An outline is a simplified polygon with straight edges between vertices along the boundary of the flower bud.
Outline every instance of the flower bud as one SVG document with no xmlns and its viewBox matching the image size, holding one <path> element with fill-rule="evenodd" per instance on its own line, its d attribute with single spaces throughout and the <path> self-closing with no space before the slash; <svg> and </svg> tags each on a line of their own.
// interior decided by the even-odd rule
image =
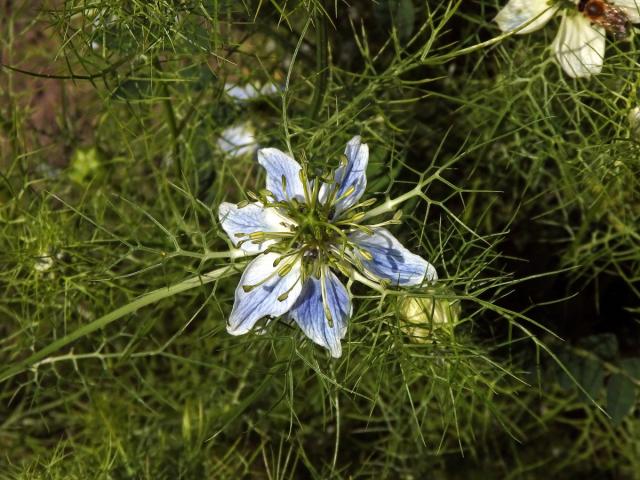
<svg viewBox="0 0 640 480">
<path fill-rule="evenodd" d="M 459 300 L 455 299 L 428 297 L 415 297 L 407 296 L 400 300 L 399 309 L 403 325 L 402 326 L 403 331 L 410 337 L 410 340 L 416 343 L 426 343 L 431 341 L 430 337 L 436 330 L 444 332 L 452 337 L 454 328 L 459 319 L 461 309 Z"/>
<path fill-rule="evenodd" d="M 629 112 L 628 119 L 630 125 L 631 135 L 632 138 L 640 142 L 640 106 L 634 108 Z"/>
</svg>

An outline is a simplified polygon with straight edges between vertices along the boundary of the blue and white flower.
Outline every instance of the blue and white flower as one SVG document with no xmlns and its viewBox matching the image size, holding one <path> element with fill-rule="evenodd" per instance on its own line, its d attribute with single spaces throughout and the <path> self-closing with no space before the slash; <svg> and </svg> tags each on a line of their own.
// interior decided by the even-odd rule
<svg viewBox="0 0 640 480">
<path fill-rule="evenodd" d="M 253 155 L 258 148 L 258 144 L 255 135 L 255 129 L 249 121 L 226 128 L 221 134 L 216 143 L 219 149 L 233 157 L 238 157 L 248 155 Z"/>
<path fill-rule="evenodd" d="M 494 19 L 503 33 L 517 30 L 516 34 L 525 34 L 533 32 L 543 27 L 555 16 L 561 16 L 560 28 L 552 44 L 556 59 L 567 75 L 574 78 L 591 76 L 601 73 L 604 59 L 606 31 L 603 26 L 589 17 L 588 2 L 577 0 L 510 0 Z M 608 0 L 596 8 L 619 12 L 630 23 L 640 23 L 640 0 Z M 605 14 L 598 11 L 598 17 L 606 21 Z"/>
<path fill-rule="evenodd" d="M 266 189 L 252 196 L 254 201 L 238 204 L 222 203 L 219 208 L 219 218 L 223 228 L 235 246 L 250 255 L 258 255 L 245 269 L 235 293 L 235 301 L 227 326 L 228 333 L 239 335 L 249 332 L 260 318 L 286 316 L 297 324 L 310 339 L 329 350 L 334 358 L 342 354 L 341 346 L 352 311 L 351 295 L 336 273 L 349 277 L 356 269 L 371 281 L 387 285 L 404 287 L 417 286 L 437 280 L 435 268 L 423 258 L 410 252 L 383 226 L 394 221 L 373 225 L 361 225 L 365 215 L 364 209 L 370 207 L 375 201 L 360 201 L 366 187 L 366 171 L 369 153 L 368 147 L 356 136 L 348 143 L 340 166 L 327 178 L 310 179 L 305 168 L 287 154 L 273 148 L 259 149 L 258 160 L 266 171 Z"/>
</svg>

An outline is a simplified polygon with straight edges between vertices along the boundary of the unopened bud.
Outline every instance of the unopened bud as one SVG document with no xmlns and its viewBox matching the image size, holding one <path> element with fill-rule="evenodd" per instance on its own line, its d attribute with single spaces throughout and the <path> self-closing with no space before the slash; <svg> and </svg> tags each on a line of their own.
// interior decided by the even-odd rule
<svg viewBox="0 0 640 480">
<path fill-rule="evenodd" d="M 435 331 L 442 331 L 452 335 L 455 326 L 458 321 L 461 310 L 459 300 L 454 299 L 427 297 L 413 297 L 407 296 L 400 301 L 399 308 L 401 317 L 403 324 L 403 330 L 410 338 L 410 340 L 416 343 L 426 343 L 431 341 L 430 338 Z"/>
<path fill-rule="evenodd" d="M 635 140 L 640 141 L 640 105 L 631 110 L 628 116 L 628 120 L 630 125 L 631 135 Z"/>
</svg>

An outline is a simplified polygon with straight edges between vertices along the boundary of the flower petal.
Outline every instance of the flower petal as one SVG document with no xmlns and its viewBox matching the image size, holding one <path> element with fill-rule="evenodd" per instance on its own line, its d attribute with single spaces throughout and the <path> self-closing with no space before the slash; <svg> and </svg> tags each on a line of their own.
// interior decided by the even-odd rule
<svg viewBox="0 0 640 480">
<path fill-rule="evenodd" d="M 622 9 L 629 19 L 630 23 L 640 23 L 640 0 L 612 0 L 611 3 L 618 7 Z"/>
<path fill-rule="evenodd" d="M 218 147 L 223 151 L 230 154 L 232 156 L 242 156 L 248 154 L 253 154 L 257 148 L 257 144 L 253 127 L 247 122 L 245 123 L 236 125 L 225 129 L 221 134 L 217 142 Z"/>
<path fill-rule="evenodd" d="M 541 28 L 551 19 L 558 9 L 558 5 L 550 7 L 547 0 L 510 0 L 505 7 L 500 10 L 494 20 L 503 32 L 513 31 L 522 25 L 532 20 L 528 25 L 517 32 L 517 34 L 523 34 L 530 33 Z"/>
<path fill-rule="evenodd" d="M 352 253 L 362 264 L 369 276 L 375 279 L 385 279 L 391 281 L 393 285 L 402 286 L 415 286 L 423 283 L 436 281 L 438 277 L 435 268 L 428 262 L 421 257 L 410 252 L 385 228 L 375 227 L 373 236 L 360 231 L 356 231 L 350 235 L 350 239 L 369 254 L 371 259 L 368 259 L 355 249 Z"/>
<path fill-rule="evenodd" d="M 340 340 L 345 336 L 348 321 L 352 313 L 352 305 L 348 291 L 333 272 L 326 268 L 322 280 L 311 277 L 306 280 L 296 303 L 290 311 L 290 315 L 297 323 L 306 335 L 317 344 L 327 348 L 335 358 L 340 357 L 342 352 Z M 325 313 L 322 291 L 322 282 L 324 282 L 325 294 L 324 300 L 332 318 L 333 326 L 331 327 Z"/>
<path fill-rule="evenodd" d="M 255 86 L 251 84 L 241 85 L 230 83 L 225 83 L 225 93 L 235 100 L 240 101 L 245 101 L 254 99 L 260 96 L 260 90 Z"/>
<path fill-rule="evenodd" d="M 260 87 L 252 84 L 240 85 L 232 83 L 225 83 L 225 93 L 238 102 L 241 103 L 256 99 L 262 96 L 269 96 L 280 92 L 278 88 L 274 83 L 270 82 Z"/>
<path fill-rule="evenodd" d="M 301 271 L 301 260 L 296 261 L 290 271 L 285 276 L 280 276 L 278 269 L 285 265 L 286 260 L 274 267 L 274 262 L 281 256 L 276 253 L 266 253 L 255 258 L 246 268 L 235 291 L 235 302 L 228 321 L 227 330 L 231 335 L 241 335 L 251 330 L 257 321 L 264 316 L 280 316 L 287 312 L 296 301 L 302 288 L 300 279 Z M 247 291 L 242 287 L 254 287 Z M 278 298 L 288 292 L 286 298 Z"/>
<path fill-rule="evenodd" d="M 337 190 L 333 196 L 335 209 L 335 217 L 352 206 L 356 204 L 363 194 L 367 184 L 366 171 L 368 163 L 369 151 L 367 144 L 361 144 L 361 136 L 354 136 L 347 144 L 345 151 L 345 155 L 347 159 L 347 164 L 336 169 L 334 176 L 334 181 L 337 186 Z M 335 185 L 324 184 L 321 186 L 320 197 L 322 201 L 326 201 L 327 197 Z"/>
<path fill-rule="evenodd" d="M 592 25 L 589 20 L 582 15 L 565 15 L 562 20 L 559 31 L 553 43 L 554 50 L 556 57 L 566 74 L 574 78 L 588 77 L 600 73 L 602 69 L 605 49 L 605 32 L 604 28 Z"/>
<path fill-rule="evenodd" d="M 251 203 L 242 207 L 226 202 L 219 205 L 218 214 L 221 225 L 236 248 L 240 242 L 245 240 L 239 247 L 244 251 L 251 254 L 260 253 L 278 240 L 272 239 L 257 244 L 247 240 L 246 235 L 256 232 L 289 232 L 287 225 L 295 226 L 295 222 L 287 217 L 278 212 L 278 210 L 272 207 L 266 208 L 259 202 Z M 245 234 L 245 236 L 238 236 L 241 234 Z"/>
<path fill-rule="evenodd" d="M 299 173 L 301 169 L 301 165 L 288 155 L 275 148 L 266 148 L 258 150 L 258 161 L 265 169 L 267 174 L 266 185 L 267 189 L 274 194 L 277 201 L 289 201 L 295 198 L 304 202 L 304 187 Z"/>
</svg>

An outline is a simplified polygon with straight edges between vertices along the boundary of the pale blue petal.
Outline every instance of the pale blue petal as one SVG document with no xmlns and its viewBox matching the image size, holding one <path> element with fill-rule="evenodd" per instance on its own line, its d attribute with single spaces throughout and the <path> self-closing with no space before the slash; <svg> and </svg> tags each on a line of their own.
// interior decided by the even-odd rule
<svg viewBox="0 0 640 480">
<path fill-rule="evenodd" d="M 260 253 L 277 241 L 275 240 L 268 240 L 261 243 L 255 243 L 247 239 L 248 234 L 256 232 L 291 232 L 290 226 L 295 226 L 295 222 L 282 214 L 275 208 L 265 208 L 261 203 L 255 202 L 242 207 L 226 202 L 219 205 L 218 215 L 221 225 L 234 245 L 235 246 L 250 254 Z M 239 243 L 244 240 L 244 242 L 238 247 Z"/>
<path fill-rule="evenodd" d="M 510 0 L 505 7 L 503 7 L 494 19 L 503 32 L 507 32 L 515 30 L 528 22 L 532 22 L 525 27 L 519 30 L 517 34 L 524 34 L 533 32 L 544 26 L 556 13 L 559 7 L 558 5 L 550 6 L 548 0 Z"/>
<path fill-rule="evenodd" d="M 334 184 L 323 184 L 321 188 L 320 197 L 323 201 L 329 196 L 332 189 L 338 188 L 334 196 L 335 217 L 338 217 L 340 213 L 355 205 L 363 195 L 367 184 L 366 171 L 368 163 L 369 151 L 367 144 L 362 144 L 360 136 L 355 136 L 348 143 L 345 150 L 345 154 L 347 161 L 346 165 L 343 165 L 336 169 L 334 176 Z M 351 190 L 353 190 L 348 195 L 344 195 Z"/>
<path fill-rule="evenodd" d="M 365 269 L 365 274 L 374 279 L 386 279 L 396 286 L 414 286 L 430 282 L 436 281 L 438 277 L 435 268 L 428 262 L 421 257 L 410 252 L 385 228 L 375 227 L 373 236 L 357 230 L 349 236 L 352 241 L 361 248 L 367 251 L 373 258 L 369 260 L 355 249 L 351 254 L 359 259 Z"/>
<path fill-rule="evenodd" d="M 254 130 L 250 123 L 246 122 L 246 123 L 236 125 L 225 129 L 221 134 L 217 142 L 218 148 L 234 157 L 237 157 L 252 154 L 257 150 L 258 145 L 255 136 Z"/>
<path fill-rule="evenodd" d="M 266 181 L 266 188 L 275 195 L 276 200 L 281 201 L 289 201 L 295 198 L 300 201 L 304 201 L 304 189 L 300 174 L 301 167 L 299 163 L 286 154 L 275 148 L 266 148 L 258 150 L 258 162 L 265 168 L 267 176 Z M 283 188 L 286 183 L 286 190 Z"/>
<path fill-rule="evenodd" d="M 342 353 L 341 340 L 346 334 L 347 324 L 352 312 L 351 300 L 347 290 L 337 277 L 327 267 L 324 277 L 326 295 L 325 300 L 332 317 L 333 327 L 329 326 L 329 322 L 325 314 L 321 285 L 321 280 L 312 277 L 306 280 L 296 304 L 291 308 L 290 315 L 308 337 L 316 343 L 328 349 L 333 357 L 340 357 Z"/>
<path fill-rule="evenodd" d="M 277 317 L 286 313 L 296 301 L 302 288 L 300 279 L 301 269 L 301 263 L 299 259 L 288 274 L 281 277 L 277 272 L 278 268 L 282 267 L 284 263 L 274 266 L 274 262 L 281 256 L 275 253 L 266 253 L 255 258 L 246 268 L 235 291 L 235 302 L 227 326 L 227 331 L 233 335 L 239 335 L 249 332 L 260 318 L 267 316 Z M 248 292 L 244 290 L 242 286 L 253 286 L 258 284 Z M 287 298 L 277 298 L 289 291 Z"/>
<path fill-rule="evenodd" d="M 227 95 L 234 99 L 238 101 L 245 101 L 254 99 L 260 96 L 260 90 L 251 84 L 243 85 L 231 84 L 227 83 L 225 86 L 225 91 Z"/>
</svg>

